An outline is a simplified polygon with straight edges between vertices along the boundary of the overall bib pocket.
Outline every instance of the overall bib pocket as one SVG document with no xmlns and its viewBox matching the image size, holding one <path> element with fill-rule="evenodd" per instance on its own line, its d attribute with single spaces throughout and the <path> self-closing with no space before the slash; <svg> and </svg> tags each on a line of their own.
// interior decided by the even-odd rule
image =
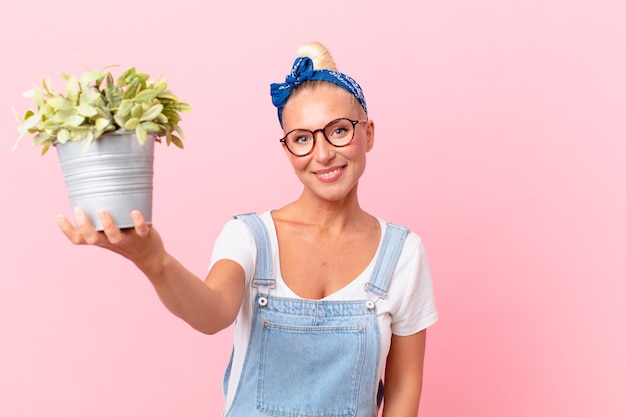
<svg viewBox="0 0 626 417">
<path fill-rule="evenodd" d="M 366 338 L 365 325 L 333 326 L 303 326 L 279 324 L 264 320 L 261 339 L 257 397 L 257 409 L 267 415 L 286 417 L 308 417 L 313 416 L 336 417 L 355 416 L 359 392 L 359 388 L 366 350 Z"/>
</svg>

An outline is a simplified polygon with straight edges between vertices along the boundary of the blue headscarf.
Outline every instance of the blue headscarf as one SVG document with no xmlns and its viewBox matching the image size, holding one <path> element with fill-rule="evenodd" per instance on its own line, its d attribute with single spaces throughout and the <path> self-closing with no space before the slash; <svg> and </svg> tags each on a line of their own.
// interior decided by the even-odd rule
<svg viewBox="0 0 626 417">
<path fill-rule="evenodd" d="M 355 96 L 367 115 L 367 109 L 364 95 L 361 88 L 357 82 L 347 75 L 337 71 L 323 69 L 315 70 L 312 60 L 308 57 L 298 57 L 294 62 L 290 74 L 287 75 L 284 83 L 271 83 L 270 88 L 272 102 L 277 108 L 279 121 L 282 127 L 282 111 L 290 95 L 295 87 L 305 81 L 310 80 L 319 80 L 328 81 L 337 85 L 343 88 Z"/>
</svg>

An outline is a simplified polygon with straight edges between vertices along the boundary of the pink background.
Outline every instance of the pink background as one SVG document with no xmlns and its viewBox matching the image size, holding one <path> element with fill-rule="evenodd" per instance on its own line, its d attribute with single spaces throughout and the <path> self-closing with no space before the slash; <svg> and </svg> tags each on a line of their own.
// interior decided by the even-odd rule
<svg viewBox="0 0 626 417">
<path fill-rule="evenodd" d="M 145 278 L 125 260 L 95 248 L 73 246 L 58 232 L 53 216 L 70 211 L 55 152 L 42 158 L 27 137 L 14 153 L 10 151 L 17 134 L 11 108 L 22 112 L 31 104 L 20 94 L 48 74 L 61 86 L 57 71 L 83 72 L 77 53 L 95 70 L 112 63 L 166 76 L 173 91 L 195 108 L 183 118 L 187 150 L 157 147 L 154 219 L 170 251 L 200 276 L 205 273 L 212 244 L 223 223 L 234 213 L 274 209 L 297 197 L 300 187 L 276 142 L 281 134 L 269 96 L 269 82 L 283 81 L 299 43 L 317 38 L 331 49 L 341 70 L 353 75 L 364 87 L 372 118 L 377 124 L 376 143 L 360 186 L 362 206 L 381 217 L 408 225 L 423 237 L 430 257 L 441 320 L 430 330 L 421 417 L 626 416 L 626 302 L 626 163 L 626 4 L 623 0 L 409 1 L 290 1 L 166 2 L 113 0 L 105 3 L 63 0 L 13 3 L 0 28 L 3 59 L 0 122 L 5 142 L 0 151 L 2 202 L 0 253 L 0 415 L 13 417 L 124 416 L 217 416 L 221 409 L 221 378 L 230 349 L 230 329 L 214 337 L 201 335 L 166 311 Z"/>
</svg>

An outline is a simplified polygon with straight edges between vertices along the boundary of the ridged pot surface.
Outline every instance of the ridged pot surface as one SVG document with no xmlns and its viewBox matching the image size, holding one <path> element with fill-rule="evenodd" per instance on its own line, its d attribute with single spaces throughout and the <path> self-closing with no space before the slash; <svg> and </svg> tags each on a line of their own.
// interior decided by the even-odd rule
<svg viewBox="0 0 626 417">
<path fill-rule="evenodd" d="M 146 144 L 140 145 L 133 131 L 117 131 L 103 135 L 85 150 L 83 142 L 68 142 L 64 144 L 55 144 L 61 165 L 68 195 L 72 208 L 82 207 L 97 230 L 104 230 L 97 214 L 102 209 L 107 210 L 120 228 L 131 228 L 133 224 L 130 214 L 132 210 L 140 210 L 147 222 L 151 225 L 152 215 L 153 168 L 155 138 L 149 136 Z"/>
</svg>

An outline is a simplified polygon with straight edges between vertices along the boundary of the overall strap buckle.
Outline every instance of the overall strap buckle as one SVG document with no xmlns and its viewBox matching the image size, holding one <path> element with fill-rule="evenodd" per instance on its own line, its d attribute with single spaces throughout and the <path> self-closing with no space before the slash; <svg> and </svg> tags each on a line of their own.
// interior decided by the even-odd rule
<svg viewBox="0 0 626 417">
<path fill-rule="evenodd" d="M 274 277 L 273 257 L 268 233 L 264 223 L 256 213 L 235 214 L 234 218 L 242 220 L 250 232 L 254 241 L 256 248 L 255 268 L 251 284 L 257 290 L 257 294 L 269 294 L 269 290 L 276 287 L 276 281 Z M 267 298 L 263 296 L 259 298 L 258 302 L 261 307 L 267 306 Z"/>
<path fill-rule="evenodd" d="M 365 306 L 370 310 L 374 309 L 376 302 L 380 299 L 385 299 L 390 281 L 396 266 L 409 230 L 407 227 L 396 225 L 392 223 L 387 223 L 387 227 L 381 246 L 381 250 L 375 264 L 370 280 L 365 284 L 364 288 L 368 295 L 368 299 Z M 374 301 L 369 297 L 375 297 Z"/>
</svg>

